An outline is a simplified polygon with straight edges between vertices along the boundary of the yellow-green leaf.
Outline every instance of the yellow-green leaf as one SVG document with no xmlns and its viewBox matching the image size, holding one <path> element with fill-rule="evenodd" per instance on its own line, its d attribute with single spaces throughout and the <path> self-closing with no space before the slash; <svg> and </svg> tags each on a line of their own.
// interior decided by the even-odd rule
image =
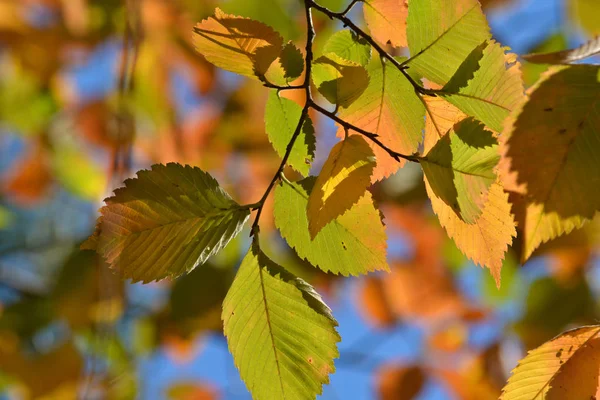
<svg viewBox="0 0 600 400">
<path fill-rule="evenodd" d="M 312 239 L 326 225 L 349 209 L 364 195 L 366 188 L 370 185 L 371 177 L 375 163 L 373 152 L 365 140 L 361 136 L 353 135 L 340 142 L 333 147 L 316 181 L 308 200 L 307 211 L 309 231 Z"/>
<path fill-rule="evenodd" d="M 330 53 L 326 56 L 319 57 L 313 64 L 312 71 L 312 80 L 318 91 L 332 104 L 336 104 L 342 107 L 347 107 L 359 97 L 365 90 L 369 82 L 369 76 L 365 68 L 358 64 L 350 61 L 345 60 L 333 53 Z"/>
<path fill-rule="evenodd" d="M 286 98 L 280 97 L 276 90 L 270 91 L 265 110 L 265 129 L 269 139 L 279 156 L 283 157 L 286 151 L 288 144 L 296 129 L 302 113 L 302 108 L 295 102 Z M 311 119 L 307 116 L 300 132 L 296 139 L 289 157 L 288 162 L 293 168 L 305 176 L 308 175 L 311 163 L 314 158 L 315 146 L 315 134 Z"/>
<path fill-rule="evenodd" d="M 515 107 L 523 100 L 524 92 L 519 65 L 514 54 L 505 54 L 506 49 L 494 41 L 489 41 L 486 47 L 482 49 L 482 54 L 477 47 L 471 56 L 477 58 L 474 63 L 468 58 L 455 77 L 442 90 L 440 95 L 468 115 L 475 117 L 495 132 L 502 132 L 504 120 Z"/>
<path fill-rule="evenodd" d="M 333 360 L 339 356 L 336 343 L 342 340 L 334 328 L 338 325 L 327 306 L 316 291 L 307 283 L 273 262 L 254 243 L 238 269 L 236 277 L 223 303 L 222 317 L 224 324 L 224 332 L 235 363 L 253 398 L 257 400 L 286 399 L 313 399 L 322 392 L 322 385 L 329 382 L 329 374 L 335 371 Z"/>
<path fill-rule="evenodd" d="M 420 162 L 424 172 L 426 180 L 435 195 L 445 202 L 449 206 L 467 223 L 473 224 L 480 215 L 487 195 L 488 190 L 496 178 L 495 170 L 499 160 L 498 144 L 492 133 L 485 129 L 483 125 L 470 117 L 456 124 L 448 134 L 441 139 L 437 143 Z"/>
<path fill-rule="evenodd" d="M 147 282 L 180 275 L 200 265 L 227 245 L 230 240 L 238 234 L 249 215 L 249 210 L 241 207 L 227 194 L 209 174 L 197 168 L 171 163 L 166 165 L 156 164 L 149 170 L 138 171 L 137 178 L 125 180 L 125 187 L 115 190 L 114 196 L 105 199 L 106 206 L 102 207 L 95 234 L 81 247 L 95 249 L 110 265 L 124 276 L 133 280 Z"/>
<path fill-rule="evenodd" d="M 525 400 L 594 399 L 598 394 L 598 371 L 600 367 L 600 340 L 597 335 L 600 331 L 600 326 L 585 326 L 565 332 L 528 353 L 526 357 L 520 361 L 502 391 L 501 400 Z"/>
<path fill-rule="evenodd" d="M 227 14 L 217 8 L 214 16 L 204 20 L 196 25 L 194 29 L 194 44 L 197 50 L 210 62 L 220 68 L 246 76 L 260 79 L 264 76 L 272 62 L 279 56 L 282 50 L 283 40 L 280 35 L 271 28 L 263 23 L 246 18 Z"/>
<path fill-rule="evenodd" d="M 366 40 L 358 36 L 353 32 L 349 30 L 342 30 L 333 34 L 324 45 L 323 52 L 326 55 L 332 53 L 344 60 L 352 62 L 362 66 L 367 66 L 371 58 L 371 46 Z"/>
<path fill-rule="evenodd" d="M 371 194 L 367 191 L 363 197 L 346 212 L 325 226 L 312 240 L 310 236 L 306 211 L 309 195 L 315 182 L 315 178 L 311 177 L 296 183 L 289 183 L 285 182 L 276 187 L 274 210 L 275 224 L 283 237 L 299 256 L 324 271 L 345 275 L 357 275 L 378 270 L 389 270 L 386 258 L 387 239 L 384 226 L 378 211 L 374 206 Z"/>
<path fill-rule="evenodd" d="M 279 56 L 269 67 L 265 74 L 265 80 L 270 83 L 281 86 L 285 86 L 290 84 L 290 82 L 297 78 L 302 74 L 304 67 L 304 59 L 302 54 L 298 48 L 293 43 L 289 42 L 283 48 Z"/>
<path fill-rule="evenodd" d="M 410 0 L 408 10 L 408 25 L 407 29 L 408 43 L 411 55 L 408 65 L 426 78 L 441 85 L 445 85 L 457 71 L 459 67 L 471 52 L 484 41 L 491 38 L 486 19 L 477 0 L 449 0 L 445 1 L 433 0 Z"/>
<path fill-rule="evenodd" d="M 426 117 L 424 134 L 423 151 L 426 155 L 437 142 L 450 131 L 451 128 L 458 122 L 468 117 L 455 106 L 445 100 L 441 97 L 425 96 L 423 98 L 426 110 Z"/>
</svg>

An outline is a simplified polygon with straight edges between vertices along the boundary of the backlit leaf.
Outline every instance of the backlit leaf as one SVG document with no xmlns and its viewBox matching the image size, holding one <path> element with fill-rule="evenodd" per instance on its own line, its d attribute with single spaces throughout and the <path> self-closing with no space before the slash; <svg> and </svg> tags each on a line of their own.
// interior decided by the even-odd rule
<svg viewBox="0 0 600 400">
<path fill-rule="evenodd" d="M 597 336 L 600 331 L 600 326 L 587 326 L 565 332 L 535 349 L 530 351 L 526 357 L 520 361 L 517 367 L 512 371 L 512 375 L 503 390 L 500 400 L 513 400 L 576 399 L 591 399 L 597 397 L 598 371 L 600 367 L 600 341 Z"/>
<path fill-rule="evenodd" d="M 324 45 L 323 52 L 326 56 L 329 53 L 333 53 L 342 59 L 358 64 L 364 67 L 368 65 L 371 58 L 371 46 L 367 41 L 359 37 L 353 32 L 349 30 L 342 30 L 333 34 Z"/>
<path fill-rule="evenodd" d="M 302 113 L 302 108 L 295 102 L 286 98 L 280 97 L 276 90 L 271 90 L 267 102 L 265 112 L 265 129 L 270 141 L 280 157 L 284 156 L 288 144 L 296 129 Z M 312 122 L 308 116 L 304 123 L 301 131 L 295 142 L 289 157 L 288 162 L 293 168 L 305 176 L 308 175 L 311 163 L 314 158 L 315 146 L 315 134 Z"/>
<path fill-rule="evenodd" d="M 106 205 L 102 208 L 96 232 L 82 247 L 95 249 L 115 269 L 125 277 L 146 282 L 177 276 L 194 269 L 220 250 L 238 233 L 249 216 L 249 210 L 241 208 L 218 184 L 209 174 L 197 168 L 171 163 L 166 165 L 156 164 L 149 170 L 138 171 L 137 178 L 125 180 L 125 188 L 116 189 L 114 196 L 106 199 Z"/>
<path fill-rule="evenodd" d="M 342 107 L 347 107 L 359 97 L 365 90 L 369 82 L 369 76 L 365 68 L 358 64 L 350 61 L 345 60 L 333 53 L 330 53 L 326 56 L 319 57 L 314 63 L 312 70 L 312 80 L 318 91 L 332 104 L 336 104 Z"/>
<path fill-rule="evenodd" d="M 533 63 L 550 64 L 569 64 L 592 56 L 600 53 L 600 37 L 592 39 L 586 43 L 574 49 L 565 50 L 547 53 L 531 54 L 524 55 L 522 56 L 525 60 Z"/>
<path fill-rule="evenodd" d="M 498 286 L 500 285 L 500 272 L 504 255 L 508 247 L 512 242 L 512 238 L 516 235 L 514 218 L 511 213 L 511 206 L 508 200 L 508 195 L 499 183 L 495 183 L 491 186 L 481 214 L 473 224 L 468 224 L 460 219 L 453 210 L 436 196 L 426 180 L 426 188 L 431 201 L 433 210 L 437 215 L 442 226 L 446 229 L 448 236 L 454 240 L 457 246 L 464 254 L 478 265 L 488 267 Z"/>
<path fill-rule="evenodd" d="M 374 206 L 371 195 L 368 191 L 353 207 L 327 225 L 311 240 L 308 228 L 308 219 L 305 211 L 307 207 L 309 195 L 315 182 L 315 178 L 308 178 L 297 183 L 283 183 L 275 188 L 275 206 L 274 210 L 275 224 L 288 244 L 295 249 L 298 255 L 324 271 L 345 275 L 357 275 L 377 270 L 387 270 L 386 251 L 387 246 L 385 229 L 378 211 Z"/>
<path fill-rule="evenodd" d="M 408 13 L 408 0 L 365 0 L 363 3 L 363 9 L 364 17 L 373 38 L 381 44 L 385 44 L 389 43 L 394 47 L 407 47 L 407 41 L 406 25 Z"/>
<path fill-rule="evenodd" d="M 567 67 L 554 67 L 531 89 L 528 101 L 520 105 L 511 115 L 503 140 L 503 152 L 519 187 L 523 188 L 526 211 L 524 230 L 524 256 L 528 257 L 539 244 L 582 225 L 600 209 L 600 157 L 597 151 L 600 146 L 600 134 L 597 128 L 600 124 L 600 83 L 598 79 L 599 66 L 576 65 Z"/>
<path fill-rule="evenodd" d="M 430 151 L 433 146 L 458 122 L 468 117 L 455 106 L 445 100 L 441 97 L 424 96 L 423 99 L 426 109 L 426 117 L 424 135 L 423 151 L 425 154 Z"/>
<path fill-rule="evenodd" d="M 472 53 L 479 61 L 472 66 L 469 61 L 465 61 L 465 68 L 461 68 L 449 84 L 442 89 L 441 96 L 467 114 L 476 118 L 482 122 L 488 127 L 496 132 L 501 132 L 503 128 L 503 121 L 524 97 L 524 92 L 519 65 L 514 54 L 505 54 L 505 48 L 491 40 L 486 47 L 482 50 L 482 54 Z M 459 82 L 465 82 L 463 87 Z"/>
<path fill-rule="evenodd" d="M 491 37 L 486 19 L 477 0 L 451 0 L 447 1 L 431 0 L 410 0 L 408 11 L 408 25 L 407 29 L 408 43 L 411 55 L 408 65 L 433 82 L 443 85 L 447 83 L 470 53 L 483 42 Z"/>
<path fill-rule="evenodd" d="M 336 144 L 332 149 L 316 181 L 308 200 L 307 211 L 310 235 L 312 239 L 326 225 L 352 207 L 365 193 L 366 188 L 370 185 L 371 177 L 375 163 L 375 158 L 371 149 L 363 137 L 356 135 L 351 135 L 346 139 Z"/>
<path fill-rule="evenodd" d="M 313 399 L 322 392 L 322 385 L 329 382 L 329 374 L 335 371 L 333 360 L 339 356 L 336 343 L 342 340 L 334 328 L 338 325 L 327 306 L 316 291 L 304 281 L 294 276 L 267 258 L 254 243 L 243 261 L 223 304 L 222 318 L 229 347 L 242 378 L 255 400 L 284 399 Z"/>
<path fill-rule="evenodd" d="M 284 46 L 279 56 L 269 67 L 265 74 L 265 80 L 270 83 L 281 86 L 285 86 L 302 74 L 304 67 L 304 59 L 302 54 L 298 48 L 291 42 Z"/>
<path fill-rule="evenodd" d="M 469 117 L 455 125 L 450 132 L 439 141 L 420 162 L 424 172 L 426 181 L 434 194 L 449 206 L 467 223 L 473 224 L 480 215 L 487 195 L 488 190 L 496 178 L 495 169 L 500 158 L 498 150 L 498 144 L 492 133 L 485 129 L 483 125 Z"/>
<path fill-rule="evenodd" d="M 368 71 L 370 78 L 368 86 L 359 98 L 346 109 L 340 110 L 340 117 L 350 123 L 365 130 L 379 135 L 379 140 L 388 147 L 398 152 L 409 155 L 416 152 L 422 139 L 422 130 L 424 126 L 425 107 L 420 97 L 416 94 L 412 85 L 394 66 L 382 61 L 378 58 L 374 58 L 368 66 Z M 377 146 L 373 145 L 378 164 L 374 173 L 373 181 L 389 176 L 405 163 L 399 163 L 380 150 Z"/>
<path fill-rule="evenodd" d="M 283 41 L 280 35 L 271 28 L 263 23 L 242 17 L 226 14 L 216 7 L 214 17 L 210 17 L 197 24 L 194 29 L 194 44 L 197 50 L 210 62 L 220 68 L 246 76 L 260 79 L 267 71 L 272 62 L 278 57 L 282 49 Z"/>
</svg>

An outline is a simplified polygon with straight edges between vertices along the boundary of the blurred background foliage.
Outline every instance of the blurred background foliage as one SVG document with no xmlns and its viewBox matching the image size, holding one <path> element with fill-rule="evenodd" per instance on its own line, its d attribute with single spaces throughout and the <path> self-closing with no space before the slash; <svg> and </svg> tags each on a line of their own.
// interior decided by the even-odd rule
<svg viewBox="0 0 600 400">
<path fill-rule="evenodd" d="M 190 163 L 210 172 L 241 203 L 256 202 L 280 162 L 264 134 L 263 115 L 267 92 L 260 84 L 219 71 L 196 54 L 191 43 L 192 26 L 217 8 L 265 22 L 302 47 L 304 28 L 302 2 L 295 0 L 0 0 L 0 399 L 249 399 L 221 336 L 220 306 L 249 242 L 247 233 L 237 237 L 225 250 L 206 265 L 177 280 L 145 285 L 124 283 L 92 253 L 78 250 L 79 243 L 91 233 L 101 200 L 137 170 L 158 162 Z M 296 257 L 274 231 L 268 206 L 261 223 L 264 246 L 273 258 L 316 286 L 332 306 L 344 339 L 333 382 L 324 388 L 323 399 L 496 399 L 508 373 L 527 350 L 570 327 L 598 322 L 600 292 L 599 221 L 544 245 L 526 265 L 520 265 L 519 243 L 513 244 L 502 271 L 502 286 L 498 291 L 490 275 L 464 258 L 435 221 L 425 193 L 420 172 L 409 165 L 372 189 L 386 216 L 391 272 L 347 280 L 319 272 Z M 482 0 L 495 38 L 518 53 L 561 50 L 600 33 L 600 1 L 592 0 Z M 316 113 L 317 157 L 312 171 L 318 171 L 335 140 L 335 127 Z M 317 53 L 328 35 L 341 27 L 316 13 Z M 525 83 L 532 84 L 545 69 L 543 65 L 523 65 Z M 346 7 L 344 0 L 323 0 L 319 3 L 338 11 Z M 360 22 L 362 15 L 358 10 L 351 16 Z"/>
</svg>

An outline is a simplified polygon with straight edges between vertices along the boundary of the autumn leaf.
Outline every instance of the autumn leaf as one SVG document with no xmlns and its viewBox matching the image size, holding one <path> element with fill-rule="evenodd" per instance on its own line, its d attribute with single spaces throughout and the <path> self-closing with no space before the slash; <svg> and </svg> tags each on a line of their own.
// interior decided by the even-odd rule
<svg viewBox="0 0 600 400">
<path fill-rule="evenodd" d="M 207 18 L 194 27 L 194 44 L 198 52 L 202 54 L 208 61 L 220 68 L 252 78 L 262 79 L 272 63 L 280 55 L 283 45 L 283 40 L 280 35 L 271 28 L 263 23 L 246 18 L 227 14 L 216 7 L 214 17 Z"/>
<path fill-rule="evenodd" d="M 407 63 L 425 78 L 442 85 L 446 84 L 457 71 L 462 63 L 473 50 L 483 42 L 491 38 L 486 19 L 477 0 L 451 0 L 443 2 L 436 0 L 409 1 L 407 27 L 408 44 L 411 56 Z"/>
<path fill-rule="evenodd" d="M 423 152 L 426 154 L 443 136 L 447 134 L 456 123 L 468 117 L 455 106 L 445 100 L 441 97 L 435 96 L 424 96 L 423 99 L 426 110 L 426 117 L 424 133 Z"/>
<path fill-rule="evenodd" d="M 514 54 L 505 54 L 506 49 L 491 39 L 479 54 L 480 48 L 476 48 L 471 57 L 475 57 L 475 61 L 467 59 L 449 83 L 441 90 L 439 94 L 466 114 L 479 120 L 492 130 L 499 133 L 503 131 L 503 123 L 508 114 L 524 99 L 524 91 L 519 65 Z"/>
<path fill-rule="evenodd" d="M 324 271 L 345 275 L 357 275 L 378 270 L 387 270 L 386 251 L 387 247 L 385 229 L 378 211 L 375 207 L 369 191 L 350 209 L 327 225 L 311 240 L 306 212 L 309 195 L 315 182 L 315 178 L 308 178 L 296 183 L 290 183 L 284 182 L 275 188 L 275 206 L 274 210 L 275 224 L 283 237 L 299 256 Z"/>
<path fill-rule="evenodd" d="M 363 11 L 365 20 L 372 36 L 375 40 L 384 45 L 388 43 L 395 47 L 407 47 L 407 35 L 406 31 L 408 11 L 408 0 L 365 0 L 363 3 Z"/>
<path fill-rule="evenodd" d="M 597 66 L 576 65 L 567 67 L 555 67 L 548 71 L 537 84 L 531 88 L 528 101 L 516 108 L 507 124 L 502 145 L 509 173 L 515 174 L 517 190 L 522 190 L 525 214 L 520 218 L 525 221 L 522 226 L 525 260 L 543 242 L 582 226 L 600 209 L 600 158 L 595 150 L 600 147 L 600 138 L 596 128 L 600 123 L 600 85 Z"/>
<path fill-rule="evenodd" d="M 147 282 L 180 275 L 189 271 L 202 264 L 210 257 L 226 246 L 229 241 L 238 234 L 249 216 L 249 210 L 241 207 L 227 194 L 209 174 L 197 168 L 171 163 L 166 165 L 156 164 L 149 170 L 138 171 L 137 178 L 125 180 L 125 187 L 115 190 L 114 196 L 105 199 L 106 206 L 102 207 L 95 234 L 81 246 L 85 249 L 94 249 L 114 268 L 124 276 L 133 280 Z"/>
<path fill-rule="evenodd" d="M 507 194 L 499 183 L 492 184 L 481 214 L 473 224 L 469 224 L 461 220 L 452 209 L 434 193 L 426 180 L 426 189 L 431 201 L 433 210 L 439 218 L 440 223 L 455 242 L 457 246 L 464 254 L 478 265 L 488 267 L 498 286 L 500 285 L 500 272 L 504 255 L 516 234 L 515 224 Z"/>
<path fill-rule="evenodd" d="M 353 135 L 337 144 L 333 147 L 318 176 L 308 199 L 307 212 L 309 230 L 312 240 L 323 227 L 352 207 L 364 194 L 371 181 L 371 177 L 375 164 L 375 158 L 371 149 L 365 140 L 361 136 Z"/>
<path fill-rule="evenodd" d="M 395 399 L 409 400 L 414 399 L 421 392 L 426 380 L 426 375 L 422 368 L 418 366 L 402 366 L 386 365 L 377 373 L 380 399 L 385 400 L 397 400 Z"/>
<path fill-rule="evenodd" d="M 302 74 L 304 67 L 304 58 L 301 52 L 293 43 L 289 42 L 283 47 L 279 56 L 269 67 L 265 74 L 265 80 L 270 83 L 281 86 L 285 86 L 288 85 Z"/>
<path fill-rule="evenodd" d="M 282 399 L 286 398 L 311 399 L 322 392 L 322 385 L 329 382 L 329 374 L 335 371 L 333 360 L 339 356 L 336 343 L 342 340 L 334 328 L 338 325 L 327 306 L 312 287 L 266 257 L 254 242 L 240 267 L 235 279 L 224 301 L 222 315 L 225 335 L 236 365 L 253 398 L 259 400 Z"/>
<path fill-rule="evenodd" d="M 459 215 L 462 220 L 469 224 L 473 224 L 480 215 L 489 189 L 496 178 L 495 170 L 499 160 L 498 144 L 492 133 L 485 129 L 483 125 L 470 117 L 456 124 L 448 134 L 438 141 L 425 157 L 419 160 L 424 172 L 426 182 L 437 198 L 441 199 Z"/>
<path fill-rule="evenodd" d="M 281 158 L 286 154 L 287 146 L 296 129 L 302 113 L 302 108 L 295 102 L 289 99 L 281 97 L 277 91 L 271 90 L 268 97 L 265 110 L 265 130 L 268 136 L 269 140 Z M 311 163 L 314 158 L 315 146 L 315 134 L 311 119 L 307 117 L 295 142 L 287 162 L 294 168 L 304 176 L 308 175 Z"/>
<path fill-rule="evenodd" d="M 600 341 L 598 337 L 600 326 L 587 326 L 568 331 L 545 343 L 536 349 L 529 351 L 528 355 L 518 363 L 503 390 L 500 400 L 559 399 L 592 399 L 598 395 L 598 371 L 600 367 Z"/>
<path fill-rule="evenodd" d="M 347 108 L 340 110 L 339 116 L 346 121 L 369 132 L 379 135 L 378 139 L 389 148 L 400 153 L 411 155 L 417 151 L 422 138 L 422 130 L 424 126 L 425 107 L 421 99 L 415 92 L 413 87 L 397 68 L 375 57 L 367 68 L 370 78 L 368 86 L 358 99 Z M 397 162 L 373 143 L 374 153 L 377 158 L 377 166 L 372 178 L 374 182 L 390 175 L 403 165 L 405 161 Z"/>
</svg>

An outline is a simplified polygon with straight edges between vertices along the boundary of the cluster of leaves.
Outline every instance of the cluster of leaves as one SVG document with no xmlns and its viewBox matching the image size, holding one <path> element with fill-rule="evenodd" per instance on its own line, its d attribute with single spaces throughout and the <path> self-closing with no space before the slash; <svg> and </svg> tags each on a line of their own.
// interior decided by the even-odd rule
<svg viewBox="0 0 600 400">
<path fill-rule="evenodd" d="M 553 67 L 525 93 L 517 58 L 493 39 L 478 0 L 388 2 L 373 0 L 362 3 L 370 35 L 347 17 L 356 0 L 341 12 L 334 12 L 310 0 L 305 0 L 306 44 L 302 51 L 264 23 L 216 10 L 214 15 L 194 27 L 194 44 L 199 53 L 215 66 L 256 80 L 270 90 L 265 111 L 265 132 L 282 161 L 258 203 L 242 205 L 232 199 L 206 171 L 177 164 L 157 165 L 129 180 L 106 201 L 95 233 L 83 246 L 96 251 L 125 278 L 145 282 L 178 276 L 197 267 L 224 248 L 240 231 L 254 209 L 256 213 L 251 230 L 252 244 L 223 303 L 222 318 L 231 353 L 244 381 L 255 399 L 316 397 L 334 367 L 339 338 L 332 313 L 310 285 L 270 259 L 259 245 L 260 218 L 268 196 L 274 191 L 274 224 L 297 255 L 323 271 L 348 276 L 389 269 L 386 258 L 386 230 L 368 186 L 388 177 L 408 162 L 421 165 L 427 193 L 440 222 L 460 250 L 475 263 L 489 268 L 498 286 L 503 258 L 515 235 L 520 237 L 522 262 L 540 245 L 589 222 L 600 207 L 599 68 L 588 64 Z M 315 112 L 338 123 L 341 141 L 335 144 L 317 177 L 308 176 L 315 153 Z M 332 34 L 318 51 L 314 46 L 313 11 L 342 22 L 348 28 Z M 531 61 L 568 64 L 597 52 L 597 42 L 569 53 L 529 57 Z M 395 57 L 385 47 L 408 47 L 409 57 Z M 503 397 L 512 398 L 514 390 L 510 382 Z M 304 179 L 289 180 L 296 172 Z M 296 171 L 284 174 L 286 165 Z"/>
</svg>

